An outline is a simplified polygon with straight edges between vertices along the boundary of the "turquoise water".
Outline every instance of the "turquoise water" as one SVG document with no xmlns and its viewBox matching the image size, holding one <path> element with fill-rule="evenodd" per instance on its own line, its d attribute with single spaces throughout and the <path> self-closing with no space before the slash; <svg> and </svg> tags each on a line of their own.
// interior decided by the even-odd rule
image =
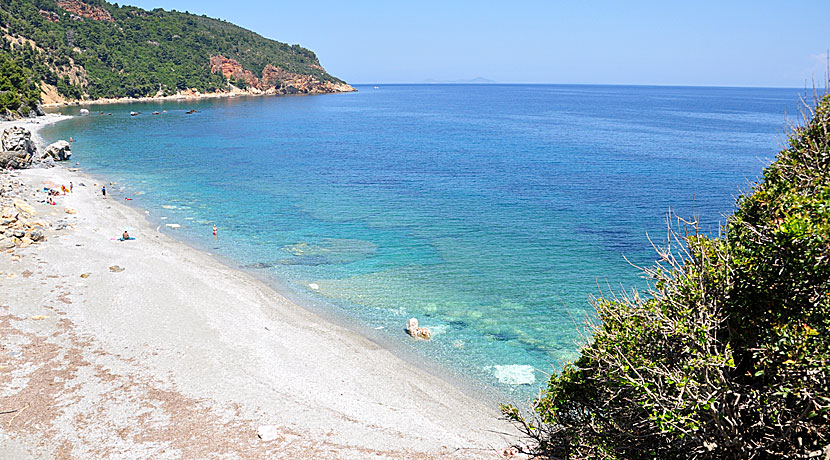
<svg viewBox="0 0 830 460">
<path fill-rule="evenodd" d="M 74 118 L 41 131 L 49 141 L 74 136 L 73 157 L 89 173 L 117 182 L 109 192 L 149 211 L 149 217 L 165 231 L 272 280 L 295 299 L 349 320 L 356 328 L 398 350 L 450 369 L 462 378 L 501 392 L 501 397 L 519 399 L 535 394 L 553 367 L 575 356 L 580 326 L 591 309 L 587 298 L 601 286 L 641 288 L 645 285 L 622 255 L 638 265 L 655 261 L 645 232 L 659 239 L 665 235 L 665 213 L 671 208 L 684 217 L 694 208 L 705 230 L 714 233 L 735 200 L 780 148 L 780 136 L 797 110 L 798 90 L 782 89 L 513 85 L 402 85 L 358 88 L 359 93 L 306 97 L 250 98 L 92 107 L 93 116 Z M 404 336 L 403 324 L 413 316 L 436 334 L 431 342 L 417 342 Z M 213 223 L 219 227 L 218 241 L 210 236 Z M 144 112 L 130 118 L 131 109 Z"/>
</svg>

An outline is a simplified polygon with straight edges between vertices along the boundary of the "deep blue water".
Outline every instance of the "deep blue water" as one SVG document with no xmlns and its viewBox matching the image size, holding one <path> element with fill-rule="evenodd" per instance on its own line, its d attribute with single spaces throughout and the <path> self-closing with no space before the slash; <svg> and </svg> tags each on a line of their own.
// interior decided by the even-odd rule
<svg viewBox="0 0 830 460">
<path fill-rule="evenodd" d="M 601 286 L 643 288 L 645 283 L 623 257 L 640 266 L 655 261 L 646 233 L 664 239 L 667 210 L 689 217 L 693 206 L 705 231 L 717 233 L 718 223 L 781 147 L 781 137 L 797 112 L 798 90 L 784 89 L 520 85 L 397 85 L 359 88 L 359 93 L 321 96 L 254 98 L 91 107 L 94 115 L 74 118 L 41 131 L 49 141 L 74 136 L 73 157 L 88 172 L 119 184 L 109 190 L 150 211 L 149 218 L 174 235 L 278 282 L 292 297 L 347 318 L 366 333 L 453 370 L 470 381 L 482 382 L 517 398 L 534 394 L 552 368 L 576 355 L 579 327 L 591 310 L 588 299 Z M 407 318 L 416 317 L 436 334 L 432 342 L 414 342 L 402 333 Z M 528 368 L 498 366 L 531 366 L 535 384 L 508 384 Z M 210 236 L 213 223 L 219 227 L 219 240 Z M 144 112 L 130 118 L 131 109 Z M 153 117 L 152 110 L 169 111 Z"/>
</svg>

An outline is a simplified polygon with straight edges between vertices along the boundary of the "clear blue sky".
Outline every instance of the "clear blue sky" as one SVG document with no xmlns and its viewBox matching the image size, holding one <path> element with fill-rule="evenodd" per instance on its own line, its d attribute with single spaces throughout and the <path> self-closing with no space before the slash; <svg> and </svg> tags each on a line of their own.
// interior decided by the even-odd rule
<svg viewBox="0 0 830 460">
<path fill-rule="evenodd" d="M 648 1 L 532 0 L 508 2 L 474 1 L 310 1 L 129 0 L 124 3 L 150 9 L 158 7 L 218 17 L 250 29 L 266 37 L 313 49 L 329 72 L 352 83 L 420 82 L 429 79 L 449 81 L 482 77 L 500 82 L 760 86 L 805 87 L 813 76 L 820 82 L 826 73 L 826 54 L 830 44 L 830 0 L 802 1 Z"/>
</svg>

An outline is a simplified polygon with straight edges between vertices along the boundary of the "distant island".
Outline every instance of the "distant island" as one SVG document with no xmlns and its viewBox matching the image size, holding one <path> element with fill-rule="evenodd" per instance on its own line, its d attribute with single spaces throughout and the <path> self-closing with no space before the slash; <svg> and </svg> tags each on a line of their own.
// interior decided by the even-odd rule
<svg viewBox="0 0 830 460">
<path fill-rule="evenodd" d="M 457 84 L 466 83 L 474 83 L 478 84 L 483 83 L 496 83 L 496 81 L 481 77 L 476 77 L 471 79 L 444 80 L 438 80 L 430 78 L 422 81 L 421 83 L 427 83 L 431 84 L 440 83 L 453 83 Z"/>
<path fill-rule="evenodd" d="M 41 103 L 57 105 L 69 102 L 127 98 L 197 97 L 206 93 L 233 94 L 306 94 L 356 91 L 350 85 L 326 72 L 314 52 L 298 45 L 291 45 L 265 38 L 253 32 L 224 21 L 187 13 L 157 9 L 150 11 L 130 6 L 121 6 L 101 0 L 11 0 L 0 3 L 0 25 L 3 29 L 3 38 L 0 42 L 0 116 L 8 119 L 42 114 Z"/>
</svg>

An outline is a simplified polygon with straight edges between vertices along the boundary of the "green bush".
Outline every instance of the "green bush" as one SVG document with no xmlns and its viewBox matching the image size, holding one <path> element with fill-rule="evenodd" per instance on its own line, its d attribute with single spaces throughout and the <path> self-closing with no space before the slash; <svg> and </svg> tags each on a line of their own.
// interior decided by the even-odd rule
<svg viewBox="0 0 830 460">
<path fill-rule="evenodd" d="M 737 211 L 729 218 L 722 238 L 703 237 L 694 230 L 694 223 L 680 221 L 684 234 L 673 231 L 664 249 L 658 249 L 661 263 L 642 271 L 654 283 L 646 295 L 633 294 L 595 299 L 596 322 L 589 327 L 593 338 L 582 348 L 580 358 L 555 374 L 533 406 L 533 415 L 526 417 L 514 406 L 503 406 L 503 413 L 529 437 L 522 450 L 547 458 L 664 459 L 827 458 L 830 454 L 830 390 L 827 383 L 830 372 L 830 128 L 830 95 L 818 101 L 807 125 L 793 131 L 788 146 L 764 172 L 763 179 L 750 194 L 739 198 Z"/>
</svg>

